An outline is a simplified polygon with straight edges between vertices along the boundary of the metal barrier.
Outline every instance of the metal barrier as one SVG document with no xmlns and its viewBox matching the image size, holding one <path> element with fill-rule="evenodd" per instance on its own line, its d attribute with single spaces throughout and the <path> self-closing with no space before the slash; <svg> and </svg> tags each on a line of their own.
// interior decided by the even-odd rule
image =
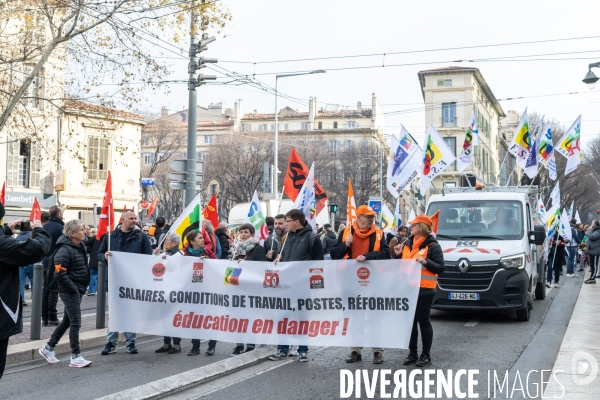
<svg viewBox="0 0 600 400">
<path fill-rule="evenodd" d="M 106 328 L 105 320 L 106 302 L 106 298 L 105 283 L 107 271 L 107 265 L 100 261 L 98 263 L 98 273 L 97 292 L 96 323 L 96 329 L 102 329 Z"/>
<path fill-rule="evenodd" d="M 40 340 L 41 330 L 41 318 L 43 290 L 43 272 L 44 268 L 42 263 L 36 263 L 34 266 L 32 293 L 31 325 L 30 328 L 30 340 Z"/>
</svg>

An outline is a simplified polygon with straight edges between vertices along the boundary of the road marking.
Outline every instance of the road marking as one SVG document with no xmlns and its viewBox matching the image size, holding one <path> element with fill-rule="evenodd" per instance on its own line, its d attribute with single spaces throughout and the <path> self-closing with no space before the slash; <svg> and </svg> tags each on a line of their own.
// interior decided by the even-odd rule
<svg viewBox="0 0 600 400">
<path fill-rule="evenodd" d="M 477 325 L 480 321 L 480 320 L 476 318 L 477 319 L 474 319 L 465 324 L 464 326 L 468 327 L 472 327 Z"/>
</svg>

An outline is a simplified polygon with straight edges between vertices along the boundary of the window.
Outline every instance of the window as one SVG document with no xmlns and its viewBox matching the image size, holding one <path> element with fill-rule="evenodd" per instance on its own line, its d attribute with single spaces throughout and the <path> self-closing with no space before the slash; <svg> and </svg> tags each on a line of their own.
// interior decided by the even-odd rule
<svg viewBox="0 0 600 400">
<path fill-rule="evenodd" d="M 9 186 L 16 186 L 37 188 L 40 187 L 41 154 L 41 145 L 36 142 L 32 142 L 28 139 L 23 139 L 10 142 L 8 144 L 7 177 L 7 182 Z"/>
<path fill-rule="evenodd" d="M 346 140 L 345 142 L 344 140 L 344 150 L 346 151 L 350 151 L 354 146 L 354 141 L 350 140 Z"/>
<path fill-rule="evenodd" d="M 322 128 L 322 121 L 319 121 L 318 124 L 318 129 L 321 130 Z"/>
<path fill-rule="evenodd" d="M 437 86 L 439 87 L 448 86 L 452 86 L 452 79 L 438 79 L 437 82 Z"/>
<path fill-rule="evenodd" d="M 208 152 L 204 152 L 198 151 L 196 154 L 196 159 L 199 161 L 206 161 L 208 158 L 209 153 Z"/>
<path fill-rule="evenodd" d="M 339 122 L 335 121 L 333 123 L 333 128 L 336 129 L 338 128 L 338 123 Z"/>
<path fill-rule="evenodd" d="M 252 129 L 252 125 L 250 124 L 242 124 L 241 127 L 242 127 L 242 131 L 251 131 Z"/>
<path fill-rule="evenodd" d="M 153 163 L 154 161 L 154 153 L 143 153 L 143 162 L 145 165 L 149 165 Z"/>
<path fill-rule="evenodd" d="M 216 193 L 217 191 L 217 184 L 210 184 L 209 187 L 209 194 L 212 195 Z"/>
<path fill-rule="evenodd" d="M 205 144 L 209 144 L 213 143 L 213 135 L 204 135 L 204 142 Z"/>
<path fill-rule="evenodd" d="M 33 79 L 21 98 L 21 102 L 25 107 L 43 110 L 43 108 L 40 99 L 43 95 L 43 68 Z M 17 84 L 20 85 L 28 78 L 32 71 L 34 66 L 32 65 L 25 64 L 20 66 L 20 71 L 17 71 L 17 75 L 18 79 L 16 79 Z"/>
<path fill-rule="evenodd" d="M 346 124 L 346 128 L 351 129 L 357 128 L 358 127 L 358 123 L 355 121 L 347 121 Z"/>
<path fill-rule="evenodd" d="M 456 138 L 454 137 L 445 137 L 444 140 L 454 155 L 456 156 Z M 451 171 L 456 170 L 456 162 L 454 162 L 448 166 L 447 170 Z"/>
<path fill-rule="evenodd" d="M 284 130 L 288 131 L 289 129 L 289 125 L 290 124 L 286 123 L 284 125 Z"/>
<path fill-rule="evenodd" d="M 328 145 L 330 155 L 337 156 L 338 152 L 339 152 L 340 142 L 338 141 L 330 141 L 326 144 Z"/>
<path fill-rule="evenodd" d="M 143 137 L 141 141 L 141 145 L 144 146 L 150 145 L 149 144 L 149 138 L 147 137 Z"/>
<path fill-rule="evenodd" d="M 90 136 L 88 139 L 88 149 L 87 172 L 86 176 L 87 180 L 95 181 L 106 180 L 107 178 L 108 167 L 109 139 L 95 136 Z"/>
<path fill-rule="evenodd" d="M 456 103 L 442 103 L 442 127 L 456 127 Z"/>
<path fill-rule="evenodd" d="M 308 122 L 301 122 L 301 130 L 305 131 L 308 130 Z"/>
<path fill-rule="evenodd" d="M 180 157 L 184 159 L 187 159 L 187 151 L 180 151 L 179 154 L 180 152 Z"/>
</svg>

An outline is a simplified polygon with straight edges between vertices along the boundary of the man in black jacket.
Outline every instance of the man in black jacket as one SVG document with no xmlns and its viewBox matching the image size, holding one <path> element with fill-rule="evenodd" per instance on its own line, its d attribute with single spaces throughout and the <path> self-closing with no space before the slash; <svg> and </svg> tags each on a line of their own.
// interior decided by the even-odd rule
<svg viewBox="0 0 600 400">
<path fill-rule="evenodd" d="M 218 228 L 215 232 L 220 244 L 221 248 L 221 252 L 220 259 L 229 259 L 229 251 L 230 247 L 228 233 L 227 235 L 228 227 L 227 222 L 223 221 L 219 223 Z"/>
<path fill-rule="evenodd" d="M 43 227 L 50 235 L 50 249 L 42 260 L 44 267 L 44 286 L 42 296 L 42 322 L 43 326 L 53 325 L 56 326 L 59 324 L 56 307 L 58 299 L 58 294 L 54 280 L 54 276 L 51 272 L 48 264 L 50 256 L 53 254 L 57 247 L 57 240 L 63 233 L 64 226 L 62 209 L 57 204 L 49 209 L 50 219 Z"/>
<path fill-rule="evenodd" d="M 285 214 L 288 232 L 280 254 L 274 262 L 301 261 L 320 260 L 324 260 L 324 257 L 322 245 L 312 227 L 307 221 L 303 211 L 297 209 L 293 209 Z M 289 345 L 279 345 L 276 353 L 270 356 L 269 359 L 275 361 L 283 360 L 287 358 L 289 349 Z M 299 361 L 304 362 L 308 362 L 308 345 L 298 345 Z"/>
<path fill-rule="evenodd" d="M 107 258 L 112 255 L 111 251 L 116 251 L 152 255 L 152 249 L 148 236 L 144 234 L 137 225 L 137 214 L 132 210 L 124 210 L 121 217 L 122 223 L 115 230 L 104 236 L 98 252 L 98 260 L 107 263 Z M 100 354 L 107 355 L 115 353 L 118 336 L 118 332 L 107 332 L 107 344 Z M 131 332 L 124 332 L 125 339 L 127 344 L 127 352 L 131 354 L 137 354 L 138 350 L 135 346 L 136 334 Z M 105 290 L 108 291 L 108 274 L 106 274 L 105 286 Z"/>
<path fill-rule="evenodd" d="M 39 262 L 50 249 L 50 239 L 48 234 L 42 227 L 40 221 L 31 221 L 33 230 L 30 238 L 24 241 L 18 241 L 12 237 L 14 227 L 18 221 L 14 221 L 0 231 L 0 304 L 3 304 L 0 308 L 0 378 L 2 377 L 5 367 L 7 350 L 10 336 L 21 333 L 23 329 L 21 301 L 19 287 L 20 283 L 19 276 L 19 267 Z M 4 207 L 0 202 L 0 221 L 6 213 Z"/>
<path fill-rule="evenodd" d="M 38 350 L 39 354 L 51 364 L 55 364 L 59 362 L 55 355 L 54 349 L 68 328 L 71 351 L 71 358 L 70 367 L 86 367 L 91 365 L 91 361 L 85 360 L 80 353 L 79 331 L 81 326 L 81 310 L 80 303 L 90 280 L 86 247 L 83 243 L 87 237 L 86 231 L 80 220 L 73 220 L 65 223 L 64 235 L 59 238 L 57 242 L 58 249 L 53 258 L 51 267 L 54 273 L 60 298 L 64 304 L 64 317 L 52 334 L 47 344 Z"/>
<path fill-rule="evenodd" d="M 324 257 L 327 261 L 332 259 L 330 254 L 333 249 L 336 245 L 337 237 L 330 224 L 326 223 L 324 226 L 325 236 L 322 241 L 324 254 Z"/>
<path fill-rule="evenodd" d="M 274 217 L 274 229 L 272 234 L 265 240 L 264 247 L 267 252 L 266 257 L 268 261 L 272 261 L 276 259 L 280 252 L 281 248 L 281 244 L 285 241 L 285 237 L 287 233 L 287 229 L 286 218 L 284 214 L 279 214 Z"/>
</svg>

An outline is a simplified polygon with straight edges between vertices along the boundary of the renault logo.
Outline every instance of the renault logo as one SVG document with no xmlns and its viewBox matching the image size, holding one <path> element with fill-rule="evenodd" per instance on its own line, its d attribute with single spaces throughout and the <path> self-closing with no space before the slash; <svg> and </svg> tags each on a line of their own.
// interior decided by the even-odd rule
<svg viewBox="0 0 600 400">
<path fill-rule="evenodd" d="M 461 259 L 458 263 L 458 267 L 461 273 L 467 273 L 470 267 L 470 264 L 468 260 L 466 259 Z"/>
</svg>

